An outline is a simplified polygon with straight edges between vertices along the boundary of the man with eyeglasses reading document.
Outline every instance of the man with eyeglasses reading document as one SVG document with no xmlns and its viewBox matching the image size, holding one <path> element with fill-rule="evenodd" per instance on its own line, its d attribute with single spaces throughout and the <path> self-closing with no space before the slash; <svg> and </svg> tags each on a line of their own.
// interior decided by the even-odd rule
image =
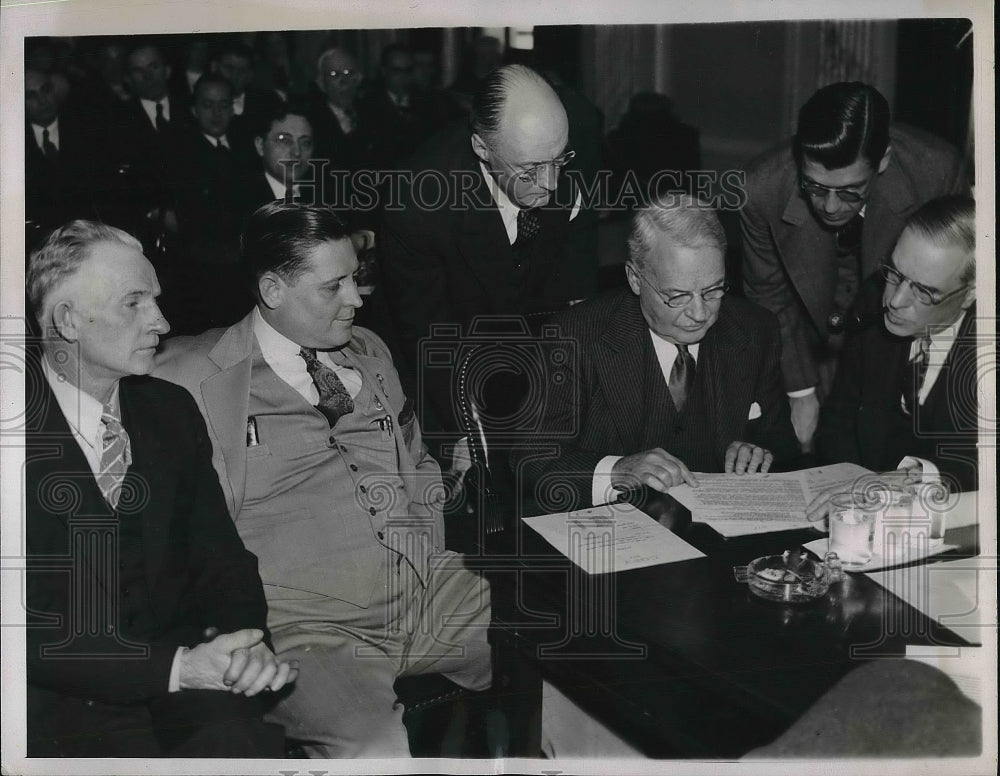
<svg viewBox="0 0 1000 776">
<path fill-rule="evenodd" d="M 874 87 L 858 82 L 829 84 L 816 92 L 800 109 L 796 138 L 750 162 L 746 169 L 746 203 L 740 213 L 743 253 L 743 275 L 746 297 L 777 314 L 781 326 L 783 375 L 796 433 L 805 451 L 809 452 L 822 403 L 830 391 L 844 334 L 852 323 L 847 314 L 862 281 L 876 270 L 899 234 L 907 217 L 925 202 L 937 196 L 966 192 L 960 158 L 953 148 L 930 134 L 890 122 L 888 102 Z"/>
<path fill-rule="evenodd" d="M 573 503 L 560 505 L 571 510 L 615 500 L 619 492 L 642 485 L 661 492 L 681 483 L 698 484 L 695 472 L 766 473 L 776 461 L 788 460 L 798 453 L 779 370 L 780 344 L 775 316 L 744 300 L 727 296 L 724 259 L 727 238 L 713 209 L 687 194 L 669 193 L 638 212 L 633 221 L 626 270 L 628 286 L 575 306 L 553 320 L 561 335 L 575 344 L 577 358 L 551 365 L 545 379 L 545 411 L 538 437 L 525 442 L 513 459 L 514 470 L 523 474 L 526 495 L 544 505 L 548 487 L 572 488 Z M 574 429 L 561 438 L 554 429 Z"/>
<path fill-rule="evenodd" d="M 817 434 L 817 450 L 824 461 L 851 461 L 880 472 L 896 468 L 908 470 L 911 482 L 943 476 L 951 490 L 976 490 L 978 485 L 977 444 L 978 433 L 976 312 L 975 203 L 968 197 L 950 196 L 932 200 L 912 215 L 880 272 L 867 283 L 858 298 L 857 318 L 878 321 L 852 334 L 845 345 L 831 395 L 824 405 Z"/>
</svg>

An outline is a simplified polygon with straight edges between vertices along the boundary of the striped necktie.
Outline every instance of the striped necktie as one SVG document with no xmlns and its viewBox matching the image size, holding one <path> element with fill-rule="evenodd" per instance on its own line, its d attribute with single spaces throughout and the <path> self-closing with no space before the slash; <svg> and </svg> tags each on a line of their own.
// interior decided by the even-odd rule
<svg viewBox="0 0 1000 776">
<path fill-rule="evenodd" d="M 120 420 L 118 409 L 109 403 L 104 405 L 101 420 L 103 427 L 101 438 L 102 445 L 99 472 L 97 478 L 97 483 L 103 495 L 113 509 L 117 509 L 121 494 L 122 485 L 128 468 L 132 462 L 131 450 L 129 437 Z"/>
</svg>

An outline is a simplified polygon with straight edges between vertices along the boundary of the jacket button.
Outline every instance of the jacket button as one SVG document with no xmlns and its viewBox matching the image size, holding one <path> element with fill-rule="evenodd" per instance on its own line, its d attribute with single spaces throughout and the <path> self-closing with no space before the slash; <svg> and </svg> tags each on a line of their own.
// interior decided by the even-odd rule
<svg viewBox="0 0 1000 776">
<path fill-rule="evenodd" d="M 351 471 L 356 472 L 358 471 L 358 467 L 354 464 L 350 464 L 350 467 Z"/>
<path fill-rule="evenodd" d="M 378 539 L 380 540 L 384 540 L 384 534 L 382 531 L 378 531 L 377 534 Z"/>
<path fill-rule="evenodd" d="M 329 444 L 332 445 L 336 445 L 336 439 L 334 436 L 330 436 L 328 440 Z"/>
<path fill-rule="evenodd" d="M 377 510 L 374 507 L 370 507 L 369 509 L 369 513 L 374 516 L 375 515 Z"/>
<path fill-rule="evenodd" d="M 367 493 L 367 489 L 366 486 L 362 485 L 360 485 L 359 488 L 360 492 L 363 494 Z"/>
</svg>

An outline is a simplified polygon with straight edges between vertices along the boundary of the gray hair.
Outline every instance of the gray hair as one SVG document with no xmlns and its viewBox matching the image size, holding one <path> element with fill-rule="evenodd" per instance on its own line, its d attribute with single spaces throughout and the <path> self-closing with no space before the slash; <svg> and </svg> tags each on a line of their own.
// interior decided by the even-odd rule
<svg viewBox="0 0 1000 776">
<path fill-rule="evenodd" d="M 90 257 L 93 246 L 102 242 L 111 242 L 143 252 L 142 245 L 136 238 L 121 229 L 101 223 L 82 219 L 73 221 L 53 231 L 41 247 L 34 251 L 30 256 L 26 273 L 26 291 L 28 302 L 40 324 L 45 325 L 46 300 L 53 290 L 78 271 L 83 262 Z"/>
<path fill-rule="evenodd" d="M 348 57 L 357 63 L 357 59 L 351 52 L 344 48 L 339 46 L 334 46 L 326 49 L 319 55 L 316 61 L 316 77 L 321 79 L 327 66 L 324 63 L 333 55 L 339 53 Z"/>
<path fill-rule="evenodd" d="M 727 247 L 726 236 L 713 207 L 702 200 L 682 192 L 667 192 L 654 198 L 649 204 L 638 210 L 633 218 L 632 227 L 628 242 L 629 259 L 637 268 L 643 268 L 647 257 L 654 245 L 657 235 L 661 234 L 675 244 L 685 247 L 716 247 L 725 255 Z"/>
<path fill-rule="evenodd" d="M 959 195 L 949 195 L 933 199 L 924 204 L 907 219 L 905 228 L 914 230 L 938 246 L 953 246 L 963 251 L 968 257 L 960 279 L 963 284 L 974 282 L 976 275 L 975 250 L 976 244 L 975 201 L 970 197 Z"/>
</svg>

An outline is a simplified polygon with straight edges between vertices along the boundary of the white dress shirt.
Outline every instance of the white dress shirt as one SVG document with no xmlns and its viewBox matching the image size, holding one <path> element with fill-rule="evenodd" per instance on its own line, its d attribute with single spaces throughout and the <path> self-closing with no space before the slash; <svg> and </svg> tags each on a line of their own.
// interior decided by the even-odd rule
<svg viewBox="0 0 1000 776">
<path fill-rule="evenodd" d="M 517 238 L 517 218 L 521 208 L 512 202 L 490 174 L 484 163 L 480 161 L 480 168 L 496 205 L 500 213 L 510 244 L 513 245 Z M 582 196 L 578 190 L 569 221 L 574 220 L 579 213 L 582 203 Z"/>
<path fill-rule="evenodd" d="M 264 358 L 275 374 L 301 395 L 311 405 L 317 405 L 320 397 L 314 382 L 307 370 L 305 360 L 299 355 L 301 347 L 274 329 L 260 314 L 259 309 L 255 309 L 253 325 L 254 333 Z M 349 367 L 335 363 L 328 352 L 319 350 L 316 355 L 319 361 L 333 370 L 344 385 L 351 397 L 355 398 L 360 393 L 362 385 L 361 375 L 355 370 Z"/>
<path fill-rule="evenodd" d="M 45 127 L 42 127 L 32 122 L 31 126 L 37 146 L 44 152 L 43 137 L 43 131 L 48 130 L 50 142 L 55 146 L 58 152 L 60 147 L 59 136 L 59 128 L 58 117 L 52 123 Z"/>
<path fill-rule="evenodd" d="M 595 470 L 592 486 L 592 503 L 596 505 L 615 500 L 621 493 L 611 486 L 611 472 L 616 463 L 624 456 L 618 455 L 609 455 L 600 460 Z M 655 354 L 665 382 L 669 383 L 669 377 L 679 351 L 676 345 L 671 343 L 649 330 L 649 334 L 653 345 Z M 700 343 L 694 343 L 688 347 L 689 352 L 696 364 L 699 350 Z"/>
<path fill-rule="evenodd" d="M 235 116 L 242 116 L 245 109 L 245 99 L 246 95 L 245 92 L 238 96 L 234 97 L 232 102 L 233 108 L 233 112 Z"/>
<path fill-rule="evenodd" d="M 337 120 L 341 130 L 346 135 L 351 134 L 355 128 L 355 120 L 345 111 L 339 107 L 333 104 L 328 102 L 328 106 Z"/>
<path fill-rule="evenodd" d="M 163 116 L 168 122 L 170 119 L 170 110 L 169 97 L 166 96 L 157 102 L 145 99 L 140 99 L 140 103 L 143 109 L 155 129 L 156 127 L 156 108 L 157 104 L 163 105 Z"/>
<path fill-rule="evenodd" d="M 265 172 L 265 177 L 274 195 L 275 199 L 284 199 L 286 195 L 286 191 L 284 183 L 275 178 L 269 173 Z M 295 183 L 292 187 L 292 196 L 294 197 L 299 195 L 299 184 Z"/>
<path fill-rule="evenodd" d="M 206 133 L 202 133 L 212 146 L 216 146 L 220 145 L 228 149 L 230 148 L 226 134 L 216 137 Z"/>
</svg>

